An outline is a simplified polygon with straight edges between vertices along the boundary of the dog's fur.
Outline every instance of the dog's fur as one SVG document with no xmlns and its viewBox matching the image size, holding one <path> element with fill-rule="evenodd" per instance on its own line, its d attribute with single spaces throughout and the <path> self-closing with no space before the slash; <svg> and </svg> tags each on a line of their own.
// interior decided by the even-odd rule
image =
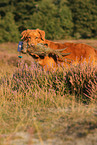
<svg viewBox="0 0 97 145">
<path fill-rule="evenodd" d="M 72 62 L 72 64 L 76 64 L 84 62 L 84 61 L 88 63 L 89 62 L 93 62 L 94 65 L 97 60 L 97 50 L 96 50 L 92 47 L 88 45 L 80 43 L 63 43 L 65 44 L 49 41 L 51 40 L 46 40 L 45 37 L 45 32 L 42 30 L 37 29 L 35 30 L 29 30 L 29 29 L 22 32 L 22 36 L 21 40 L 22 39 L 27 42 L 28 42 L 29 46 L 32 45 L 38 45 L 36 44 L 40 43 L 44 44 L 47 47 L 49 47 L 53 49 L 54 50 L 58 49 L 67 48 L 66 50 L 62 51 L 62 53 L 70 53 L 69 55 L 65 56 L 64 57 L 64 61 L 66 58 L 67 63 L 64 62 L 63 65 L 65 66 L 67 64 Z M 57 67 L 57 64 L 61 64 L 63 62 L 59 57 L 58 59 L 54 58 L 56 56 L 54 55 L 49 55 L 45 57 L 43 58 L 45 59 L 37 58 L 39 59 L 38 63 L 44 67 L 44 65 L 47 69 L 47 66 L 52 67 Z"/>
</svg>

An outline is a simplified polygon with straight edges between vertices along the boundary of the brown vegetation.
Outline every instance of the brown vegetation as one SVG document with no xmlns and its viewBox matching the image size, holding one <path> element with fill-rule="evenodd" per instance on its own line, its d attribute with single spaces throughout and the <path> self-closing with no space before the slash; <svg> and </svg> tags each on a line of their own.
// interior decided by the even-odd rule
<svg viewBox="0 0 97 145">
<path fill-rule="evenodd" d="M 45 144 L 67 145 L 78 144 L 97 145 L 97 86 L 97 68 L 91 67 L 90 66 L 86 67 L 85 64 L 82 64 L 81 67 L 76 67 L 72 66 L 69 70 L 66 70 L 62 72 L 56 71 L 58 72 L 50 72 L 46 73 L 40 69 L 41 67 L 32 62 L 30 67 L 24 63 L 28 64 L 33 61 L 32 57 L 22 54 L 23 58 L 19 60 L 17 51 L 18 44 L 14 43 L 4 43 L 0 45 L 0 105 L 0 145 L 25 144 Z M 91 43 L 88 45 L 95 46 L 97 50 L 97 40 L 77 40 L 83 43 Z M 14 65 L 15 63 L 14 57 L 20 61 L 18 67 Z M 83 93 L 87 94 L 87 96 L 83 96 Z"/>
</svg>

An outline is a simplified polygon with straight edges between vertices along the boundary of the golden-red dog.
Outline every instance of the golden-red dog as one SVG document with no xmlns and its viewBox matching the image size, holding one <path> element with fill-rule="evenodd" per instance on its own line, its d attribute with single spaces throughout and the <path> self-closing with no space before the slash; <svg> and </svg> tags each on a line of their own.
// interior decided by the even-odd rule
<svg viewBox="0 0 97 145">
<path fill-rule="evenodd" d="M 47 69 L 47 68 L 51 69 L 52 68 L 57 68 L 59 63 L 60 65 L 62 62 L 65 67 L 67 63 L 68 64 L 71 63 L 76 65 L 76 64 L 84 62 L 84 61 L 88 63 L 89 62 L 93 62 L 94 65 L 97 60 L 97 50 L 96 50 L 92 47 L 85 44 L 77 43 L 63 43 L 65 44 L 49 41 L 51 40 L 46 40 L 45 37 L 45 32 L 42 30 L 37 29 L 35 30 L 30 30 L 28 29 L 24 31 L 20 34 L 22 34 L 22 38 L 20 38 L 24 40 L 23 41 L 27 42 L 29 46 L 38 45 L 36 44 L 41 43 L 45 45 L 45 46 L 50 48 L 54 50 L 59 50 L 65 48 L 61 53 L 63 53 L 61 54 L 65 53 L 70 55 L 66 55 L 62 58 L 67 62 L 63 61 L 59 56 L 57 60 L 55 57 L 56 57 L 56 53 L 54 56 L 54 51 L 52 54 L 52 52 L 46 56 L 42 58 L 39 56 L 38 55 L 37 60 L 39 64 Z M 32 55 L 33 57 L 33 54 Z"/>
</svg>

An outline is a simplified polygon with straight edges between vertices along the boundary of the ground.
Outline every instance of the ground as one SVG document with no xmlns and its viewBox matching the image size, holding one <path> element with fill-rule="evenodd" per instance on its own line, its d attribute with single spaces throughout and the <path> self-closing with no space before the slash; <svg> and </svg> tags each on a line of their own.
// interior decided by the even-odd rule
<svg viewBox="0 0 97 145">
<path fill-rule="evenodd" d="M 93 102 L 92 102 L 88 104 L 84 104 L 81 102 L 76 102 L 75 100 L 75 96 L 71 96 L 65 95 L 63 98 L 59 96 L 56 101 L 56 99 L 47 104 L 42 104 L 41 102 L 30 100 L 29 101 L 28 106 L 26 103 L 22 104 L 24 102 L 21 102 L 20 98 L 14 98 L 17 100 L 17 104 L 14 108 L 12 102 L 10 102 L 6 98 L 2 98 L 2 88 L 0 91 L 0 98 L 1 96 L 0 105 L 0 118 L 1 122 L 0 123 L 0 145 L 55 145 L 53 144 L 60 145 L 97 145 L 97 103 Z M 32 58 L 26 55 L 23 55 L 23 59 L 19 59 L 18 56 L 19 55 L 17 51 L 18 44 L 14 43 L 2 43 L 4 44 L 0 44 L 0 79 L 4 78 L 4 76 L 8 75 L 9 77 L 14 73 L 18 66 L 18 62 L 23 60 L 24 61 L 29 65 L 31 65 Z M 97 40 L 60 40 L 61 43 L 66 42 L 71 42 L 84 43 L 93 46 L 96 50 L 97 48 Z M 50 98 L 53 99 L 55 98 Z"/>
</svg>

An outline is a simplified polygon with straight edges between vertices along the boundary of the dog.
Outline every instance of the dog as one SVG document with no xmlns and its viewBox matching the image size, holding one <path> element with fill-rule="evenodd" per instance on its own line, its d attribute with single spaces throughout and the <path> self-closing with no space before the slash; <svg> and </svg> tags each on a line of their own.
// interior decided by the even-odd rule
<svg viewBox="0 0 97 145">
<path fill-rule="evenodd" d="M 50 53 L 43 57 L 37 55 L 37 59 L 39 64 L 47 69 L 47 66 L 49 69 L 53 68 L 57 68 L 59 63 L 61 66 L 61 64 L 65 67 L 70 64 L 77 65 L 79 63 L 84 63 L 82 62 L 89 63 L 95 65 L 97 61 L 97 50 L 96 50 L 92 47 L 88 45 L 80 43 L 67 43 L 67 42 L 63 44 L 61 43 L 55 42 L 45 39 L 45 33 L 44 31 L 39 29 L 33 30 L 31 30 L 27 29 L 21 33 L 22 37 L 21 39 L 25 42 L 33 49 L 35 48 L 32 46 L 37 46 L 38 44 L 42 44 L 46 47 L 44 48 L 50 48 L 54 51 L 53 52 L 51 51 Z M 62 57 L 64 53 L 69 55 L 64 55 L 64 57 L 60 58 L 59 55 L 56 54 L 56 51 L 61 51 Z M 28 51 L 31 56 L 35 58 L 35 57 L 36 54 L 31 53 L 33 54 L 31 55 L 30 51 Z M 54 52 L 55 50 L 55 54 Z"/>
</svg>

